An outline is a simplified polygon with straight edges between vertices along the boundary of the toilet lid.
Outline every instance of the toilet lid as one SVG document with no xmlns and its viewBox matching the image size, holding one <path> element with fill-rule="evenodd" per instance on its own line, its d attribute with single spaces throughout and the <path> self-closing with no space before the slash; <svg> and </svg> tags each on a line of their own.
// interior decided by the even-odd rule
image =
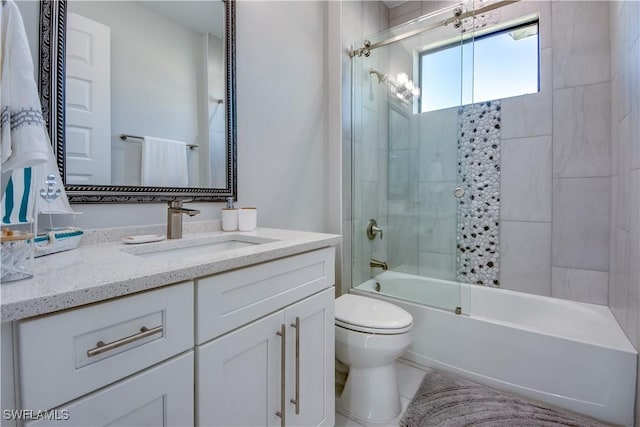
<svg viewBox="0 0 640 427">
<path fill-rule="evenodd" d="M 382 300 L 351 294 L 345 294 L 335 300 L 335 312 L 336 324 L 357 330 L 377 330 L 381 333 L 399 333 L 405 330 L 412 325 L 413 318 L 410 313 L 397 306 Z"/>
</svg>

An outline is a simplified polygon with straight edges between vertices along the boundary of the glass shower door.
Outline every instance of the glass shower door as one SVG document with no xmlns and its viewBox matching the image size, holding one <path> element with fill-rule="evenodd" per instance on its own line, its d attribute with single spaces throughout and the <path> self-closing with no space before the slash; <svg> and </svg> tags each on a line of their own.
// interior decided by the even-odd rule
<svg viewBox="0 0 640 427">
<path fill-rule="evenodd" d="M 459 153 L 461 107 L 463 98 L 463 34 L 460 28 L 436 25 L 452 16 L 453 11 L 449 9 L 369 37 L 371 46 L 416 29 L 432 26 L 432 29 L 371 50 L 369 56 L 362 55 L 353 57 L 352 150 L 352 285 L 364 290 L 454 311 L 461 306 L 461 285 L 457 282 L 459 201 L 456 188 L 462 188 Z M 382 231 L 371 240 L 367 231 L 373 219 Z M 439 72 L 447 75 L 447 85 L 433 86 L 431 79 L 437 78 Z M 364 40 L 355 43 L 356 47 L 365 46 Z"/>
</svg>

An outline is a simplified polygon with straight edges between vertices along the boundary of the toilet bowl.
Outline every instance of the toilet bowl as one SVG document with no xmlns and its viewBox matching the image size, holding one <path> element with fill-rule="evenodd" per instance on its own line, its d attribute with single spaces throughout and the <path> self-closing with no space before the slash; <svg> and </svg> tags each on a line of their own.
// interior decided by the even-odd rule
<svg viewBox="0 0 640 427">
<path fill-rule="evenodd" d="M 335 320 L 336 358 L 350 369 L 342 392 L 335 402 L 338 411 L 348 416 L 370 423 L 383 423 L 391 421 L 400 415 L 401 403 L 395 368 L 395 361 L 411 343 L 412 316 L 401 308 L 387 302 L 358 295 L 347 294 L 335 299 Z"/>
</svg>

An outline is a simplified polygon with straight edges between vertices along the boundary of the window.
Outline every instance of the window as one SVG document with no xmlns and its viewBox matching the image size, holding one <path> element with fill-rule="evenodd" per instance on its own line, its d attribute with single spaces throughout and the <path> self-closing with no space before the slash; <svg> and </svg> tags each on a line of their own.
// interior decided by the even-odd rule
<svg viewBox="0 0 640 427">
<path fill-rule="evenodd" d="M 539 92 L 539 55 L 538 22 L 536 21 L 473 38 L 437 49 L 425 51 L 419 54 L 421 95 L 420 102 L 420 113 L 457 106 Z"/>
</svg>

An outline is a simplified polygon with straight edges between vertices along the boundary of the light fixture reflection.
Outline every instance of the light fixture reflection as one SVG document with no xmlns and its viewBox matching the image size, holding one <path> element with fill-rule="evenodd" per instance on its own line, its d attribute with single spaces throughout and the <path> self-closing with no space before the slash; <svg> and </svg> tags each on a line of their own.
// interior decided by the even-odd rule
<svg viewBox="0 0 640 427">
<path fill-rule="evenodd" d="M 396 80 L 389 79 L 389 84 L 391 92 L 393 93 L 400 99 L 410 100 L 413 97 L 418 97 L 420 94 L 420 89 L 416 86 L 412 80 L 410 80 L 407 73 L 398 73 Z"/>
<path fill-rule="evenodd" d="M 390 93 L 396 95 L 398 99 L 409 100 L 413 97 L 418 97 L 420 94 L 420 90 L 409 77 L 407 73 L 398 73 L 395 80 L 387 74 L 384 74 L 372 68 L 369 69 L 369 74 L 373 76 L 374 74 L 378 79 L 378 83 L 388 82 Z"/>
</svg>

